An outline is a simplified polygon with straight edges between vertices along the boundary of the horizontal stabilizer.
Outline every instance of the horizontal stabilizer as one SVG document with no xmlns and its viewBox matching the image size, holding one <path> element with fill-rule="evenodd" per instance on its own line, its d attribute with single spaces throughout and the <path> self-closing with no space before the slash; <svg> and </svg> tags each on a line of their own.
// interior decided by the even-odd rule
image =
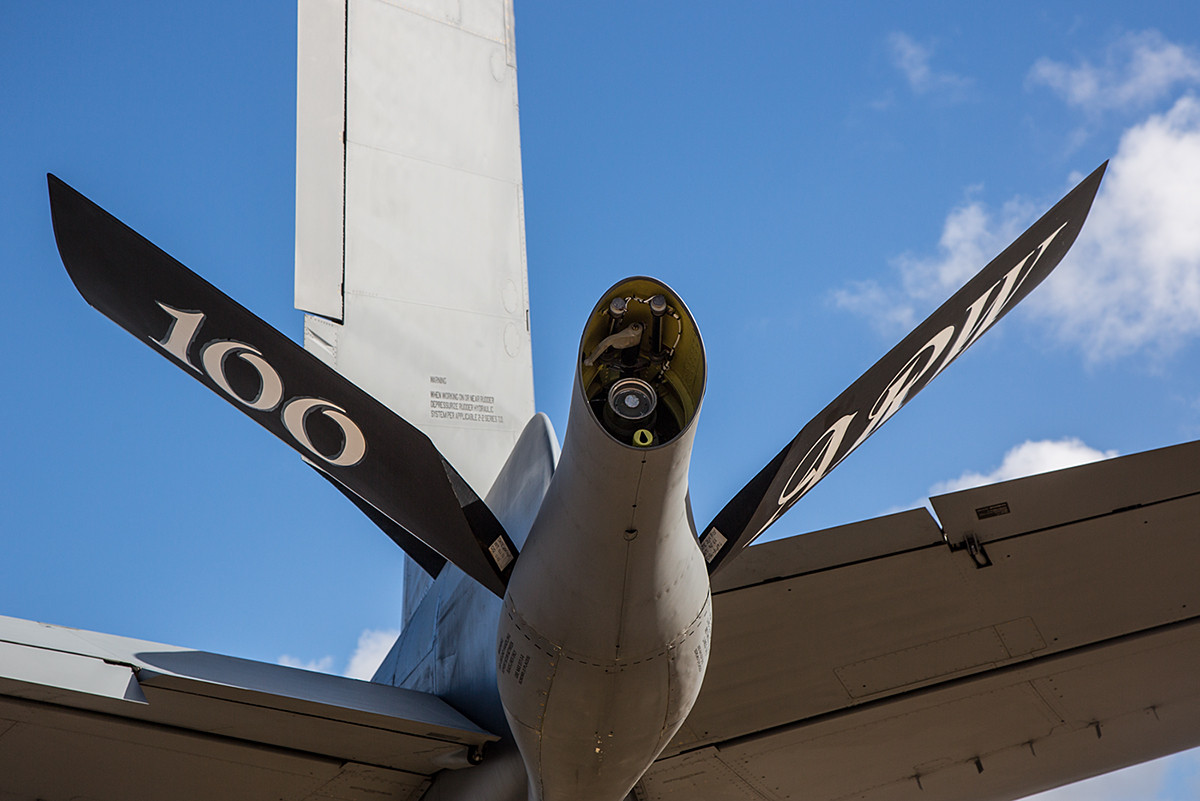
<svg viewBox="0 0 1200 801">
<path fill-rule="evenodd" d="M 51 174 L 48 178 L 54 230 L 61 256 L 73 282 L 86 301 L 139 339 L 157 349 L 186 372 L 224 398 L 303 455 L 366 504 L 430 546 L 497 595 L 502 595 L 517 551 L 500 523 L 424 434 L 314 356 Z"/>
<path fill-rule="evenodd" d="M 421 798 L 431 776 L 448 767 L 468 767 L 478 761 L 486 745 L 499 739 L 432 694 L 180 647 L 0 616 L 0 783 L 4 799 L 54 798 L 206 800 L 232 796 L 241 801 L 300 801 L 317 798 L 356 801 Z"/>
<path fill-rule="evenodd" d="M 1088 213 L 1108 162 L 1094 171 L 805 426 L 791 442 L 722 509 L 701 535 L 701 547 L 709 563 L 710 574 L 762 533 L 886 421 L 1041 282 L 1056 267 L 1075 240 Z"/>
</svg>

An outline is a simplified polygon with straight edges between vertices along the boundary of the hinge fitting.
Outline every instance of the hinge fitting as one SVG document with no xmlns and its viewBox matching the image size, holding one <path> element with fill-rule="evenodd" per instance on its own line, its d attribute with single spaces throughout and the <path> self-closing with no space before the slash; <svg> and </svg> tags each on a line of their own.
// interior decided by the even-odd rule
<svg viewBox="0 0 1200 801">
<path fill-rule="evenodd" d="M 950 544 L 951 552 L 955 551 L 966 550 L 974 563 L 977 569 L 987 567 L 993 564 L 982 544 L 974 532 L 967 532 L 964 536 L 962 542 L 956 545 Z"/>
</svg>

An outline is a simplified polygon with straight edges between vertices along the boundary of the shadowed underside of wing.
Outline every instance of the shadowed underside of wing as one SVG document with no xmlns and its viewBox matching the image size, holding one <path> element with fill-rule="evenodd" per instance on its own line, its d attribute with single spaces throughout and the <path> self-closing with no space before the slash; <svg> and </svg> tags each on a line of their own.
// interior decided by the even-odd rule
<svg viewBox="0 0 1200 801">
<path fill-rule="evenodd" d="M 1200 744 L 1200 586 L 1193 578 L 1200 559 L 1200 442 L 933 498 L 944 531 L 924 509 L 751 547 L 714 580 L 714 642 L 704 689 L 684 728 L 640 784 L 644 799 L 896 799 L 997 801 L 1011 799 Z"/>
<path fill-rule="evenodd" d="M 366 682 L 125 638 L 0 616 L 0 798 L 85 798 L 95 801 L 122 801 L 133 798 L 185 801 L 232 797 L 245 800 L 419 798 L 432 774 L 445 767 L 469 765 L 468 751 L 494 739 L 435 696 Z"/>
</svg>

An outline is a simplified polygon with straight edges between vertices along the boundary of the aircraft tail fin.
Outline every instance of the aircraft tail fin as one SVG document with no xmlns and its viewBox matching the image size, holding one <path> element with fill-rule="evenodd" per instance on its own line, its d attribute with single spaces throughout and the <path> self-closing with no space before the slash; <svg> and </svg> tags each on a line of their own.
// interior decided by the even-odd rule
<svg viewBox="0 0 1200 801">
<path fill-rule="evenodd" d="M 296 306 L 306 312 L 305 347 L 424 432 L 479 495 L 487 491 L 534 410 L 525 258 L 512 0 L 465 0 L 453 3 L 370 0 L 316 0 L 300 4 L 297 115 Z"/>
</svg>

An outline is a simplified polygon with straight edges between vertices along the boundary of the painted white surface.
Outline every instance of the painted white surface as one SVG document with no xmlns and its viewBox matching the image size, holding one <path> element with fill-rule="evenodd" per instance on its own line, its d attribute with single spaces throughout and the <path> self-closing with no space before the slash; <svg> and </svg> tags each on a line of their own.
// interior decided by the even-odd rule
<svg viewBox="0 0 1200 801">
<path fill-rule="evenodd" d="M 309 168 L 304 158 L 331 163 L 339 157 L 334 148 L 298 152 L 298 174 L 322 175 L 325 183 L 314 203 L 338 194 L 345 213 L 344 284 L 338 299 L 342 320 L 306 318 L 306 346 L 431 437 L 442 452 L 479 494 L 486 492 L 534 409 L 525 256 L 516 79 L 510 4 L 491 2 L 431 4 L 356 0 L 348 5 L 345 64 L 345 174 L 340 189 L 331 169 Z M 328 290 L 334 283 L 335 259 L 321 257 L 318 297 L 309 307 L 299 290 L 301 272 L 314 261 L 298 231 L 297 307 L 324 317 L 337 318 Z M 340 209 L 323 208 L 320 229 L 328 231 Z M 325 254 L 332 236 L 313 236 L 311 248 Z M 300 95 L 325 91 L 320 81 L 307 88 L 301 71 Z M 328 49 L 339 33 L 331 28 L 318 48 Z M 298 208 L 307 203 L 298 177 Z M 298 126 L 316 124 L 300 116 Z M 302 21 L 300 47 L 306 48 Z"/>
</svg>

